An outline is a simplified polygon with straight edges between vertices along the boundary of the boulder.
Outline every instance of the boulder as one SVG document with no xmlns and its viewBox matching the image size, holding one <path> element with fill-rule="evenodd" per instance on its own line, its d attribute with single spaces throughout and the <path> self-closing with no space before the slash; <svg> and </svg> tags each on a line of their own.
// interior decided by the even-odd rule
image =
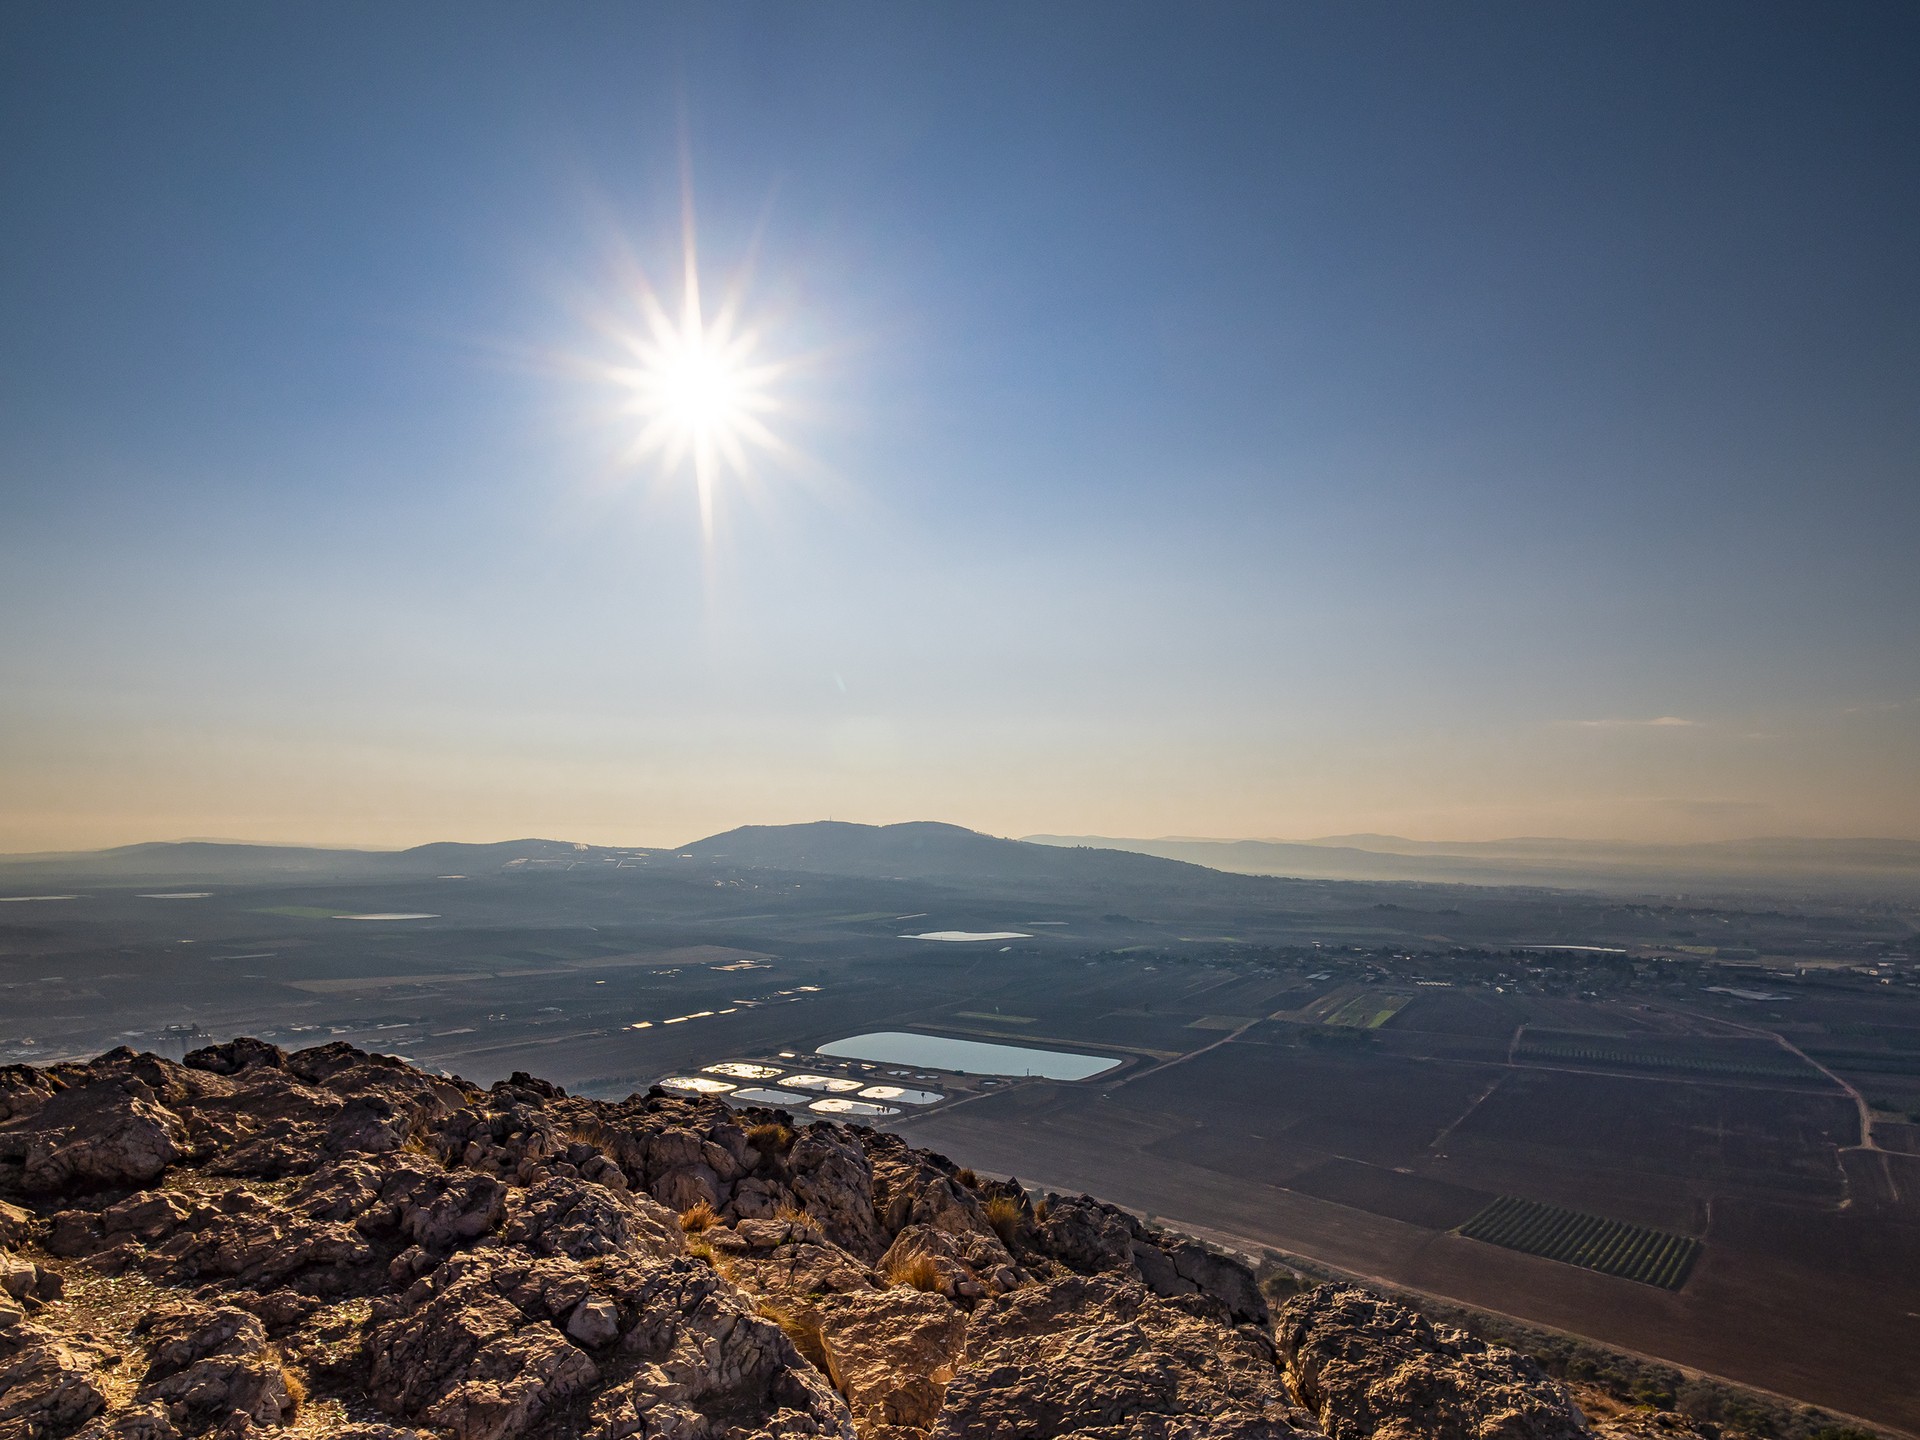
<svg viewBox="0 0 1920 1440">
<path fill-rule="evenodd" d="M 650 1200 L 585 1181 L 560 1177 L 512 1193 L 503 1238 L 510 1244 L 524 1246 L 537 1254 L 565 1254 L 577 1259 L 637 1248 L 659 1255 L 682 1254 L 685 1247 L 675 1218 Z"/>
<path fill-rule="evenodd" d="M 95 1365 L 95 1357 L 83 1347 L 66 1344 L 53 1331 L 23 1320 L 0 1328 L 0 1436 L 64 1436 L 100 1411 L 106 1403 L 106 1390 Z"/>
<path fill-rule="evenodd" d="M 597 1296 L 591 1296 L 574 1307 L 566 1324 L 566 1333 L 570 1338 L 591 1349 L 604 1347 L 619 1337 L 619 1311 L 612 1302 Z"/>
<path fill-rule="evenodd" d="M 656 1177 L 649 1188 L 653 1197 L 668 1208 L 683 1213 L 701 1203 L 717 1209 L 721 1202 L 720 1178 L 712 1168 L 701 1161 L 664 1170 Z"/>
<path fill-rule="evenodd" d="M 1011 1290 L 1030 1279 L 995 1236 L 966 1231 L 958 1233 L 917 1224 L 901 1230 L 875 1268 L 892 1282 L 916 1266 L 928 1267 L 936 1274 L 938 1292 L 950 1298 L 968 1301 Z"/>
<path fill-rule="evenodd" d="M 1036 1248 L 1072 1270 L 1082 1274 L 1133 1270 L 1134 1229 L 1122 1213 L 1087 1196 L 1069 1197 L 1048 1193 L 1043 1217 L 1036 1220 L 1033 1237 Z"/>
<path fill-rule="evenodd" d="M 845 1398 L 862 1436 L 882 1426 L 905 1426 L 924 1431 L 937 1417 L 966 1339 L 967 1316 L 939 1296 L 905 1287 L 881 1292 L 833 1295 L 821 1303 L 821 1343 L 833 1384 Z"/>
<path fill-rule="evenodd" d="M 268 1347 L 265 1329 L 259 1318 L 237 1307 L 210 1307 L 187 1300 L 144 1315 L 134 1331 L 147 1337 L 149 1363 L 134 1402 L 163 1406 L 172 1424 L 192 1435 L 214 1428 L 226 1429 L 238 1414 L 254 1425 L 279 1425 L 293 1414 L 296 1404 L 281 1366 Z"/>
<path fill-rule="evenodd" d="M 150 1088 L 139 1080 L 106 1080 L 59 1092 L 33 1116 L 34 1131 L 26 1136 L 19 1186 L 30 1194 L 60 1194 L 114 1186 L 143 1186 L 159 1178 L 182 1151 L 185 1135 L 181 1118 L 156 1101 Z"/>
<path fill-rule="evenodd" d="M 877 1259 L 887 1246 L 873 1207 L 873 1171 L 858 1138 L 843 1126 L 816 1123 L 801 1133 L 786 1157 L 793 1193 L 833 1243 L 866 1260 Z"/>
<path fill-rule="evenodd" d="M 239 1037 L 229 1041 L 198 1049 L 187 1054 L 183 1060 L 184 1067 L 203 1070 L 225 1076 L 237 1075 L 256 1066 L 267 1066 L 274 1069 L 285 1069 L 287 1056 L 279 1046 L 251 1037 Z"/>
<path fill-rule="evenodd" d="M 0 1200 L 0 1249 L 16 1248 L 29 1240 L 37 1228 L 36 1220 L 31 1211 Z"/>
<path fill-rule="evenodd" d="M 0 1295 L 17 1303 L 24 1309 L 58 1298 L 65 1286 L 61 1275 L 25 1258 L 0 1249 Z"/>
<path fill-rule="evenodd" d="M 1136 1265 L 1145 1277 L 1148 1266 L 1142 1262 L 1156 1252 L 1172 1270 L 1178 1288 L 1162 1292 L 1148 1276 L 1149 1287 L 1157 1294 L 1174 1294 L 1187 1289 L 1210 1298 L 1217 1306 L 1219 1315 L 1230 1323 L 1266 1326 L 1271 1320 L 1269 1308 L 1250 1269 L 1228 1256 L 1220 1255 L 1191 1240 L 1179 1239 L 1151 1232 L 1146 1240 L 1135 1240 L 1131 1248 Z"/>
<path fill-rule="evenodd" d="M 378 1257 L 370 1244 L 348 1226 L 300 1217 L 243 1188 L 228 1191 L 216 1204 L 195 1207 L 169 1240 L 151 1253 L 144 1264 L 149 1273 L 178 1283 L 225 1279 L 252 1290 L 269 1289 L 315 1271 L 332 1272 L 341 1278 L 372 1265 Z"/>
</svg>

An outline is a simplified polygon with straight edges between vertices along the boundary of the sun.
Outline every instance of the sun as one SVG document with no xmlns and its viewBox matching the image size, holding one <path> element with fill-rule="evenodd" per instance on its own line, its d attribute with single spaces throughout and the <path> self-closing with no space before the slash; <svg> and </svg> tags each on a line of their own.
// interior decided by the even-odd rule
<svg viewBox="0 0 1920 1440">
<path fill-rule="evenodd" d="M 634 463 L 657 464 L 670 474 L 691 474 L 697 492 L 703 537 L 712 540 L 716 489 L 724 474 L 749 475 L 755 452 L 776 456 L 786 449 L 768 421 L 783 409 L 776 385 L 788 367 L 766 356 L 762 331 L 743 320 L 739 286 L 711 316 L 703 308 L 697 252 L 690 217 L 685 231 L 682 294 L 676 314 L 648 286 L 637 287 L 642 326 L 620 337 L 628 357 L 608 375 L 624 394 L 623 411 L 640 423 L 628 457 Z"/>
</svg>

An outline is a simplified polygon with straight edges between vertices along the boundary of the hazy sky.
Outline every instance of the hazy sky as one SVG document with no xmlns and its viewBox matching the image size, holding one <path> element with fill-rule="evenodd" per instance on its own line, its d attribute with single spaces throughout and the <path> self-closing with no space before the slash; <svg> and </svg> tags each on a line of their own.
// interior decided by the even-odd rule
<svg viewBox="0 0 1920 1440">
<path fill-rule="evenodd" d="M 1280 837 L 1374 829 L 1430 838 L 1920 833 L 1920 9 L 1911 4 L 579 4 L 11 4 L 0 9 L 0 851 L 196 836 L 384 844 L 523 836 L 670 844 L 747 821 L 939 818 L 993 830 Z M 773 387 L 795 455 L 721 484 L 709 548 L 687 474 L 623 461 L 639 426 L 597 371 L 637 317 L 635 267 L 678 300 L 681 139 L 690 157 L 708 298 L 754 262 L 742 312 L 794 368 Z"/>
</svg>

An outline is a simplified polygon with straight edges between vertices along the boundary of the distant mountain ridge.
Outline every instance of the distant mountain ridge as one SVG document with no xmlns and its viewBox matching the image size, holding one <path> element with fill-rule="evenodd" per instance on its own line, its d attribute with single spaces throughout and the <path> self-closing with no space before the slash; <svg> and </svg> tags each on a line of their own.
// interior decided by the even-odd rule
<svg viewBox="0 0 1920 1440">
<path fill-rule="evenodd" d="M 1299 841 L 1039 835 L 1010 840 L 931 820 L 880 825 L 822 821 L 798 824 L 743 826 L 667 850 L 530 838 L 488 843 L 439 842 L 393 851 L 199 841 L 145 843 L 92 852 L 0 857 L 0 878 L 9 886 L 39 883 L 247 883 L 291 879 L 394 879 L 609 862 L 624 857 L 682 855 L 733 867 L 851 877 L 1020 886 L 1090 885 L 1223 893 L 1257 880 L 1541 887 L 1632 894 L 1777 894 L 1920 902 L 1920 841 L 1889 839 L 1812 840 L 1773 838 L 1691 844 L 1641 844 L 1526 837 L 1486 842 L 1420 841 L 1391 836 L 1358 835 Z"/>
<path fill-rule="evenodd" d="M 585 863 L 599 867 L 618 857 L 682 855 L 728 867 L 861 878 L 926 880 L 1002 887 L 1123 886 L 1149 891 L 1221 892 L 1280 882 L 1116 848 L 1074 849 L 999 838 L 941 822 L 910 822 L 881 826 L 825 821 L 792 825 L 742 827 L 667 850 L 603 847 L 537 838 L 482 844 L 438 842 L 393 852 L 198 841 L 148 843 L 69 855 L 0 857 L 0 880 L 7 884 L 245 883 L 303 879 L 381 880 Z"/>
<path fill-rule="evenodd" d="M 1062 847 L 996 837 L 942 822 L 908 822 L 880 826 L 825 821 L 783 826 L 744 826 L 679 847 L 674 852 L 756 868 L 857 877 L 1043 884 L 1101 883 L 1216 888 L 1241 877 L 1175 857 L 1151 856 L 1112 846 Z"/>
<path fill-rule="evenodd" d="M 541 838 L 487 843 L 435 842 L 397 851 L 274 845 L 221 841 L 148 842 L 98 851 L 0 856 L 0 875 L 17 880 L 37 875 L 98 877 L 103 880 L 150 881 L 202 878 L 238 881 L 289 878 L 394 878 L 438 875 L 467 869 L 498 868 L 511 862 L 546 863 L 598 855 L 636 853 Z"/>
<path fill-rule="evenodd" d="M 1627 892 L 1694 890 L 1796 890 L 1902 899 L 1920 899 L 1920 841 L 1893 839 L 1802 839 L 1783 837 L 1699 843 L 1643 843 L 1524 837 L 1484 842 L 1416 841 L 1394 836 L 1350 835 L 1304 841 L 1222 840 L 1183 837 L 1148 839 L 1079 835 L 1032 835 L 1025 838 L 1036 844 L 1124 849 L 1240 873 L 1358 881 L 1541 886 Z"/>
</svg>

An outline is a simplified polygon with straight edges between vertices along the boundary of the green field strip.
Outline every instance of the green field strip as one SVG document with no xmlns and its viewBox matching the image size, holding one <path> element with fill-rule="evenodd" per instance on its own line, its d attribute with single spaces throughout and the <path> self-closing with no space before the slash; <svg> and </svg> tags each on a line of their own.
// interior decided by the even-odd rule
<svg viewBox="0 0 1920 1440">
<path fill-rule="evenodd" d="M 1920 1075 L 1920 1055 L 1885 1052 L 1840 1052 L 1803 1047 L 1812 1058 L 1829 1067 L 1846 1070 L 1905 1075 Z"/>
<path fill-rule="evenodd" d="M 1324 1019 L 1325 1024 L 1358 1029 L 1377 1029 L 1385 1024 L 1410 1003 L 1413 997 L 1409 995 L 1363 995 L 1349 1000 Z"/>
<path fill-rule="evenodd" d="M 1701 1245 L 1688 1237 L 1518 1197 L 1502 1195 L 1457 1229 L 1465 1237 L 1672 1291 L 1681 1288 Z"/>
</svg>

